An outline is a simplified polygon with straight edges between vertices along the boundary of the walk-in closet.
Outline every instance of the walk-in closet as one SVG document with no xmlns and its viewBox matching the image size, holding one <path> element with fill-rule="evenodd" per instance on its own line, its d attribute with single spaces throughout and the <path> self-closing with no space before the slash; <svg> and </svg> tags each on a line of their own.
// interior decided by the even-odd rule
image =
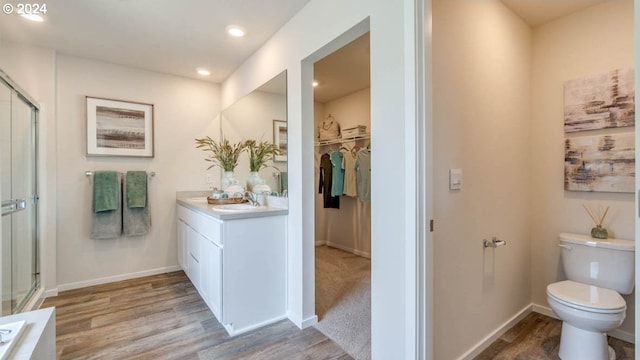
<svg viewBox="0 0 640 360">
<path fill-rule="evenodd" d="M 335 341 L 356 359 L 371 359 L 371 185 L 370 180 L 372 155 L 370 122 L 370 61 L 369 34 L 367 33 L 314 64 L 315 200 L 315 307 L 318 318 L 317 328 Z"/>
</svg>

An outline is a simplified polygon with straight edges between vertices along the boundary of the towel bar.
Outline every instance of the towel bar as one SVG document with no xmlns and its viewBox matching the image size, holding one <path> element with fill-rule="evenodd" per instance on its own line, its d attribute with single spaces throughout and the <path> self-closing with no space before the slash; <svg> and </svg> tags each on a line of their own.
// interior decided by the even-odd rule
<svg viewBox="0 0 640 360">
<path fill-rule="evenodd" d="M 90 177 L 94 174 L 93 173 L 92 171 L 86 171 L 85 174 L 85 176 Z M 149 171 L 148 176 L 154 177 L 156 176 L 156 172 L 150 172 Z M 122 174 L 124 173 L 119 173 Z"/>
</svg>

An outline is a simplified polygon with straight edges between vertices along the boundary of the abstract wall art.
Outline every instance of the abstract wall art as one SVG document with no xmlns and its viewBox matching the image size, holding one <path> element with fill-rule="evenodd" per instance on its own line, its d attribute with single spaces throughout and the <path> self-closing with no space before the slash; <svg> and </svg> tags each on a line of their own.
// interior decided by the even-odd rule
<svg viewBox="0 0 640 360">
<path fill-rule="evenodd" d="M 634 192 L 635 186 L 635 136 L 633 132 L 613 134 L 565 138 L 565 190 L 578 191 L 625 192 Z"/>
<path fill-rule="evenodd" d="M 565 82 L 564 89 L 564 128 L 565 132 L 634 126 L 635 109 L 634 98 L 635 94 L 634 85 L 634 69 L 618 69 L 605 73 L 586 77 Z"/>
<path fill-rule="evenodd" d="M 153 142 L 153 105 L 141 103 L 89 97 L 86 98 L 87 122 L 87 156 L 116 156 L 149 157 L 154 157 Z"/>
</svg>

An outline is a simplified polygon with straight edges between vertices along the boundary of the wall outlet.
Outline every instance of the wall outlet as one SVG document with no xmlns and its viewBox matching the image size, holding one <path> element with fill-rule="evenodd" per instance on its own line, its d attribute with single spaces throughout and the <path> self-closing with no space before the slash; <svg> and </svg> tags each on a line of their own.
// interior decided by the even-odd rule
<svg viewBox="0 0 640 360">
<path fill-rule="evenodd" d="M 206 174 L 206 178 L 205 180 L 207 184 L 212 184 L 214 182 L 213 175 L 209 173 Z"/>
</svg>

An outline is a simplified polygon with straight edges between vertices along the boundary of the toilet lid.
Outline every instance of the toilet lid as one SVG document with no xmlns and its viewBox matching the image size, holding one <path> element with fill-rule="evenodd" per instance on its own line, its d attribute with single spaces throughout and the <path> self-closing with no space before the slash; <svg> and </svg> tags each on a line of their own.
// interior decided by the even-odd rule
<svg viewBox="0 0 640 360">
<path fill-rule="evenodd" d="M 604 313 L 616 312 L 626 308 L 626 304 L 623 298 L 614 290 L 603 288 L 567 280 L 548 285 L 547 290 L 547 294 L 562 303 L 575 308 L 582 308 L 588 311 Z"/>
</svg>

